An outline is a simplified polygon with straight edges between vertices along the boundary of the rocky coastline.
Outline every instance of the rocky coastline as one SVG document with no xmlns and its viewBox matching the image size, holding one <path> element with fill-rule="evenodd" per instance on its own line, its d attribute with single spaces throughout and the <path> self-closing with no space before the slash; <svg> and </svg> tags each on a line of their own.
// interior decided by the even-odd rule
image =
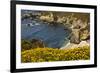
<svg viewBox="0 0 100 73">
<path fill-rule="evenodd" d="M 30 18 L 31 20 L 36 19 L 34 20 L 40 21 L 46 23 L 48 23 L 48 25 L 55 26 L 58 24 L 59 24 L 63 25 L 67 28 L 63 30 L 70 29 L 71 31 L 69 38 L 69 41 L 70 39 L 69 43 L 62 47 L 60 48 L 63 49 L 77 47 L 81 47 L 87 45 L 89 46 L 89 42 L 86 42 L 90 40 L 90 26 L 89 19 L 89 15 L 85 14 L 77 13 L 70 13 L 65 15 L 61 14 L 58 14 L 54 12 L 40 12 L 35 15 L 31 13 L 31 14 L 24 15 L 23 14 L 22 19 L 26 18 Z"/>
</svg>

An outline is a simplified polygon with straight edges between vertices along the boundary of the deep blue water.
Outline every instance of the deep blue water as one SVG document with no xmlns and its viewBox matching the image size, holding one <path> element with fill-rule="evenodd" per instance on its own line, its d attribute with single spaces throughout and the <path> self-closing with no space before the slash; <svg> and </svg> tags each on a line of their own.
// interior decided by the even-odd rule
<svg viewBox="0 0 100 73">
<path fill-rule="evenodd" d="M 31 24 L 32 22 L 33 21 L 26 19 L 28 20 L 23 20 L 21 23 L 21 37 L 22 39 L 26 39 L 30 40 L 36 38 L 34 39 L 39 39 L 43 41 L 46 45 L 48 47 L 56 48 L 60 48 L 61 47 L 69 41 L 67 38 L 68 37 L 70 33 L 69 30 L 64 30 L 65 28 L 66 27 L 60 24 L 57 24 L 57 26 L 51 26 L 46 23 L 40 22 L 35 22 L 32 26 L 28 26 L 27 24 Z"/>
</svg>

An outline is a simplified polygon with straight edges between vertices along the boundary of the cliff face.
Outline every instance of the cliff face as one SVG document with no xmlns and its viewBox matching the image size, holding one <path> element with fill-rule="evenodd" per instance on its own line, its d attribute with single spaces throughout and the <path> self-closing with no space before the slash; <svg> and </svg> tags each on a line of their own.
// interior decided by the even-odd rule
<svg viewBox="0 0 100 73">
<path fill-rule="evenodd" d="M 72 29 L 71 37 L 70 38 L 70 42 L 73 43 L 79 44 L 80 42 L 80 30 L 78 29 Z"/>
<path fill-rule="evenodd" d="M 89 22 L 89 14 L 87 13 L 79 13 L 65 12 L 41 12 L 40 19 L 43 20 L 47 21 L 47 23 L 49 19 L 52 19 L 52 22 L 56 21 L 54 22 L 56 22 L 68 24 L 72 23 L 77 20 L 79 19 L 83 21 L 84 22 Z"/>
</svg>

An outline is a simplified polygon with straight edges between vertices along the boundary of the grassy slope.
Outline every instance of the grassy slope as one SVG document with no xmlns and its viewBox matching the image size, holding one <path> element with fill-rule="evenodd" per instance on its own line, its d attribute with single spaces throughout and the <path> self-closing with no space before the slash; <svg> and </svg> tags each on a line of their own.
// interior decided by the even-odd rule
<svg viewBox="0 0 100 73">
<path fill-rule="evenodd" d="M 88 46 L 84 46 L 84 47 L 72 49 L 64 50 L 57 49 L 47 48 L 39 48 L 23 51 L 21 54 L 21 58 L 22 56 L 21 61 L 26 63 L 27 62 L 42 62 L 57 61 L 62 61 L 77 60 L 88 60 L 90 57 L 90 47 Z"/>
</svg>

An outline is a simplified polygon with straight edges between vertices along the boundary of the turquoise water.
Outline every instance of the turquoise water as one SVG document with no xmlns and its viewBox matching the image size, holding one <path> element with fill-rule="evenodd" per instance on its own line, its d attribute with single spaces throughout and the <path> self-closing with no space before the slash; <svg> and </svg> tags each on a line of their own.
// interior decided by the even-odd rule
<svg viewBox="0 0 100 73">
<path fill-rule="evenodd" d="M 70 34 L 70 30 L 64 30 L 65 28 L 65 26 L 61 24 L 57 24 L 57 26 L 53 26 L 49 25 L 46 23 L 41 22 L 33 21 L 26 19 L 22 21 L 21 24 L 21 38 L 24 39 L 29 39 L 27 40 L 35 39 L 39 39 L 43 41 L 46 45 L 48 47 L 56 48 L 60 48 L 61 47 L 69 41 L 68 39 L 67 39 Z M 32 23 L 33 22 L 35 23 Z"/>
</svg>

